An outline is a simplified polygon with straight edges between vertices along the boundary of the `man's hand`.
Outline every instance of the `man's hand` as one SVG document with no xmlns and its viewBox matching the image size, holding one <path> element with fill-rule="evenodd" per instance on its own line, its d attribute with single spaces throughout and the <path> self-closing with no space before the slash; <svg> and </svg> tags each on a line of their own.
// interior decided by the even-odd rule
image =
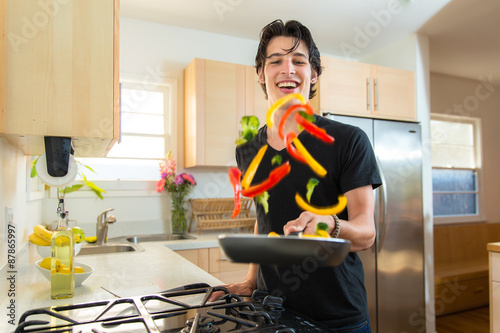
<svg viewBox="0 0 500 333">
<path fill-rule="evenodd" d="M 288 222 L 283 228 L 285 236 L 291 233 L 296 232 L 302 232 L 305 234 L 309 234 L 314 235 L 316 232 L 316 225 L 321 222 L 325 223 L 329 226 L 327 231 L 329 235 L 335 227 L 335 222 L 332 216 L 317 215 L 310 212 L 305 211 L 296 219 Z"/>
<path fill-rule="evenodd" d="M 349 191 L 344 194 L 347 199 L 347 210 L 349 213 L 349 221 L 340 220 L 340 231 L 339 238 L 350 240 L 352 244 L 350 251 L 354 252 L 365 250 L 371 247 L 375 239 L 376 231 L 374 221 L 374 200 L 373 189 L 371 185 L 367 185 Z M 296 219 L 288 222 L 284 227 L 284 234 L 287 235 L 293 232 L 302 232 L 306 234 L 314 234 L 316 230 L 316 225 L 320 222 L 327 223 L 328 227 L 327 231 L 330 235 L 335 226 L 334 217 L 327 215 L 318 215 L 305 211 Z"/>
<path fill-rule="evenodd" d="M 251 296 L 255 288 L 253 283 L 250 282 L 246 280 L 240 283 L 238 283 L 225 285 L 222 287 L 224 287 L 230 292 L 228 293 L 233 293 L 238 295 L 241 296 Z M 209 302 L 213 302 L 219 300 L 225 293 L 222 291 L 218 291 L 213 293 L 212 293 L 209 299 L 208 300 Z"/>
</svg>

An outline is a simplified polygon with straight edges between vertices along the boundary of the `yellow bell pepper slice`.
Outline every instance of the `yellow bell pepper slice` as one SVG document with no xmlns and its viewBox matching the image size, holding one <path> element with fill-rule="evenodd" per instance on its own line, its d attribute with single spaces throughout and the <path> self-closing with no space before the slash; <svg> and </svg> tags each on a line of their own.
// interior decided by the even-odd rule
<svg viewBox="0 0 500 333">
<path fill-rule="evenodd" d="M 272 117 L 275 111 L 284 104 L 293 99 L 298 99 L 301 103 L 306 105 L 307 101 L 301 94 L 297 93 L 293 93 L 284 96 L 277 101 L 269 108 L 267 113 L 266 116 L 266 123 L 269 129 L 273 126 L 273 117 Z"/>
<path fill-rule="evenodd" d="M 331 238 L 327 231 L 323 230 L 318 230 L 317 232 L 316 230 L 316 235 L 320 237 L 327 238 Z"/>
<path fill-rule="evenodd" d="M 306 161 L 309 166 L 317 175 L 321 177 L 325 177 L 327 173 L 326 169 L 313 158 L 297 137 L 295 137 L 292 141 L 292 142 L 295 146 L 297 150 L 302 156 Z"/>
<path fill-rule="evenodd" d="M 319 207 L 308 204 L 300 195 L 299 193 L 296 193 L 295 198 L 297 205 L 304 210 L 315 214 L 322 215 L 332 215 L 337 214 L 341 212 L 345 209 L 347 203 L 347 199 L 345 196 L 341 195 L 338 196 L 338 202 L 336 205 L 324 207 Z"/>
<path fill-rule="evenodd" d="M 258 167 L 267 149 L 268 145 L 263 145 L 259 150 L 251 162 L 247 170 L 243 176 L 243 178 L 241 182 L 241 185 L 243 189 L 247 189 L 250 185 L 256 173 Z"/>
</svg>

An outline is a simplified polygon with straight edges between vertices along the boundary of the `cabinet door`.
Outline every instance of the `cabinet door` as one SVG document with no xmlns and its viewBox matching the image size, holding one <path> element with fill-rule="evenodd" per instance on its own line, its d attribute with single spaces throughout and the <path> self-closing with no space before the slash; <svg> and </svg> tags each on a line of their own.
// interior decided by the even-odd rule
<svg viewBox="0 0 500 333">
<path fill-rule="evenodd" d="M 387 119 L 416 120 L 415 92 L 414 77 L 414 72 L 379 66 L 372 66 L 371 74 L 373 90 L 373 116 Z"/>
<path fill-rule="evenodd" d="M 492 302 L 490 311 L 491 331 L 492 332 L 499 332 L 500 330 L 500 282 L 492 282 L 491 285 L 491 300 Z"/>
<path fill-rule="evenodd" d="M 334 114 L 397 120 L 416 120 L 414 73 L 409 71 L 326 57 L 322 57 L 324 69 L 319 81 L 319 101 L 312 100 L 313 108 L 318 108 L 323 112 L 329 112 Z"/>
<path fill-rule="evenodd" d="M 256 115 L 259 119 L 262 126 L 265 122 L 265 117 L 268 108 L 268 104 L 261 89 L 255 70 L 251 66 L 247 66 L 195 58 L 184 70 L 184 94 L 185 158 L 184 167 L 207 166 L 235 166 L 235 141 L 239 135 L 241 117 L 248 115 Z"/>
<path fill-rule="evenodd" d="M 319 106 L 322 111 L 328 111 L 338 114 L 361 116 L 369 117 L 372 107 L 372 93 L 370 77 L 370 65 L 356 62 L 333 58 L 322 57 L 324 70 L 320 77 L 319 84 Z"/>
<path fill-rule="evenodd" d="M 268 100 L 266 99 L 257 75 L 255 69 L 251 66 L 245 66 L 246 72 L 246 86 L 245 88 L 246 92 L 245 99 L 246 103 L 245 110 L 245 115 L 254 115 L 258 117 L 260 122 L 260 126 L 263 126 L 266 122 L 266 117 L 269 106 Z"/>
<path fill-rule="evenodd" d="M 238 135 L 238 123 L 244 113 L 244 71 L 242 66 L 228 63 L 210 61 L 206 61 L 205 84 L 206 89 L 205 100 L 205 165 L 210 166 L 224 166 L 235 165 L 235 148 L 234 143 Z"/>
<path fill-rule="evenodd" d="M 44 152 L 43 136 L 65 136 L 72 137 L 76 156 L 103 156 L 111 147 L 119 135 L 118 42 L 118 1 L 110 0 L 30 1 L 3 0 L 6 14 L 5 25 L 5 37 L 6 59 L 5 64 L 1 64 L 6 73 L 5 112 L 0 114 L 3 126 L 0 131 L 9 141 L 27 154 L 37 155 Z"/>
<path fill-rule="evenodd" d="M 202 59 L 196 59 L 184 70 L 185 102 L 184 122 L 185 128 L 185 167 L 204 166 L 228 166 L 235 165 L 235 148 L 234 143 L 237 137 L 239 120 L 245 113 L 245 66 Z"/>
<path fill-rule="evenodd" d="M 435 285 L 435 298 L 437 306 L 436 310 L 438 315 L 443 315 L 453 313 L 487 305 L 489 301 L 488 288 L 488 278 L 486 277 L 481 278 L 464 280 L 458 280 L 457 282 L 460 286 L 460 293 L 450 289 L 449 283 Z"/>
<path fill-rule="evenodd" d="M 235 263 L 231 262 L 223 253 L 220 248 L 209 248 L 209 273 L 225 283 L 235 283 L 242 282 L 244 278 L 248 272 L 249 264 Z"/>
<path fill-rule="evenodd" d="M 204 270 L 208 272 L 209 272 L 209 249 L 207 248 L 203 248 L 201 249 L 178 250 L 175 252 L 194 264 Z"/>
</svg>

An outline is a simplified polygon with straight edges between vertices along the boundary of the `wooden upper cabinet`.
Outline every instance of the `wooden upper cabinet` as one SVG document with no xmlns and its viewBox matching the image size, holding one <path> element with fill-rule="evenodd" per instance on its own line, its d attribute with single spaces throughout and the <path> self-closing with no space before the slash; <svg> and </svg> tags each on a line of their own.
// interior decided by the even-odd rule
<svg viewBox="0 0 500 333">
<path fill-rule="evenodd" d="M 269 108 L 269 103 L 267 99 L 266 99 L 254 67 L 246 66 L 246 103 L 245 115 L 253 115 L 258 117 L 260 122 L 260 126 L 265 125 L 267 112 Z"/>
<path fill-rule="evenodd" d="M 209 166 L 235 166 L 235 142 L 239 134 L 241 116 L 250 115 L 256 115 L 261 119 L 260 110 L 263 106 L 267 112 L 267 103 L 264 99 L 263 93 L 258 91 L 259 87 L 256 74 L 250 72 L 251 67 L 242 65 L 196 58 L 184 69 L 184 167 Z"/>
<path fill-rule="evenodd" d="M 374 117 L 399 120 L 417 120 L 415 100 L 415 92 L 414 73 L 410 71 L 372 65 L 371 68 L 371 73 L 373 88 L 373 106 L 372 113 Z"/>
<path fill-rule="evenodd" d="M 369 95 L 370 91 L 367 88 L 367 83 L 370 76 L 370 65 L 331 58 L 322 57 L 322 61 L 324 68 L 319 80 L 319 104 L 318 106 L 321 111 L 326 111 L 345 114 L 364 116 L 370 116 Z"/>
<path fill-rule="evenodd" d="M 312 100 L 312 106 L 319 109 L 323 112 L 329 112 L 337 114 L 376 118 L 404 120 L 416 120 L 414 76 L 413 72 L 328 57 L 321 57 L 324 69 L 319 81 L 319 97 L 316 101 Z"/>
<path fill-rule="evenodd" d="M 105 155 L 119 137 L 119 75 L 118 58 L 119 0 L 52 0 L 34 1 L 0 0 L 3 16 L 0 22 L 4 23 L 5 34 L 1 34 L 0 55 L 0 65 L 5 73 L 4 77 L 0 76 L 0 86 L 5 85 L 5 94 L 0 96 L 0 135 L 28 155 L 38 155 L 44 152 L 43 136 L 63 136 L 72 137 L 76 156 L 100 157 Z"/>
</svg>

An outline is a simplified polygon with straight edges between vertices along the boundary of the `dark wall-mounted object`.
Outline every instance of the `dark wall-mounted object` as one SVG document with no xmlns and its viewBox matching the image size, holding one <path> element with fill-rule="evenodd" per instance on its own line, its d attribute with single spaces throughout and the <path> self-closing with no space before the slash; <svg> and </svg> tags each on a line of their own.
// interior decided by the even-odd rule
<svg viewBox="0 0 500 333">
<path fill-rule="evenodd" d="M 68 172 L 69 160 L 69 155 L 74 153 L 71 143 L 71 137 L 61 137 L 45 136 L 44 139 L 48 174 L 53 177 L 61 177 L 65 176 Z"/>
</svg>

